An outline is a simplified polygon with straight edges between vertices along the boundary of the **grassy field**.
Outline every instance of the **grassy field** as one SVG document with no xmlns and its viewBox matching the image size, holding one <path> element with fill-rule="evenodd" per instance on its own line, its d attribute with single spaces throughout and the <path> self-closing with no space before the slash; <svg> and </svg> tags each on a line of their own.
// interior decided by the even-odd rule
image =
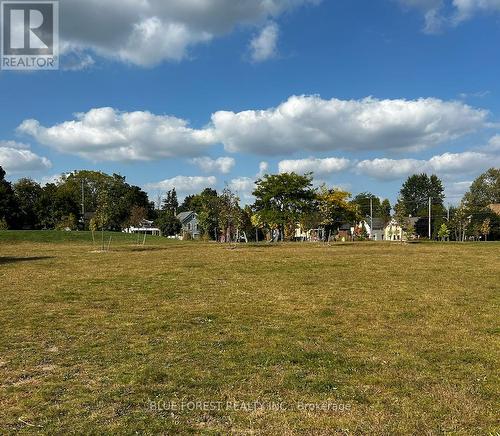
<svg viewBox="0 0 500 436">
<path fill-rule="evenodd" d="M 0 434 L 19 432 L 46 434 L 82 433 L 93 434 L 421 434 L 498 434 L 500 430 L 499 412 L 500 379 L 500 245 L 495 243 L 390 245 L 369 243 L 335 245 L 299 244 L 240 246 L 233 249 L 216 244 L 172 241 L 150 238 L 145 247 L 134 246 L 135 239 L 128 235 L 114 235 L 109 253 L 95 253 L 87 233 L 0 232 Z"/>
</svg>

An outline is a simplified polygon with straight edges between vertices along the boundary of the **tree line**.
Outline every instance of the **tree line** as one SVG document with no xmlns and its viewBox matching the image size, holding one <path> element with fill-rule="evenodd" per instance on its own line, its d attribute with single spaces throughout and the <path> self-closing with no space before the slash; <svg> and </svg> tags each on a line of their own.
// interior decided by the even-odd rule
<svg viewBox="0 0 500 436">
<path fill-rule="evenodd" d="M 406 180 L 401 189 L 399 198 L 395 208 L 394 218 L 410 236 L 414 235 L 425 238 L 428 234 L 428 217 L 430 211 L 431 223 L 431 239 L 463 241 L 470 239 L 500 239 L 500 218 L 498 210 L 494 211 L 490 206 L 500 204 L 500 169 L 490 168 L 473 182 L 457 206 L 444 207 L 444 188 L 441 180 L 435 175 L 428 176 L 424 174 L 412 175 Z M 421 218 L 415 222 L 411 217 Z"/>
<path fill-rule="evenodd" d="M 181 212 L 197 212 L 200 231 L 204 239 L 234 241 L 244 235 L 247 240 L 272 239 L 293 240 L 298 225 L 305 229 L 321 229 L 323 237 L 336 234 L 341 226 L 347 223 L 354 227 L 361 221 L 371 223 L 374 219 L 384 223 L 395 220 L 409 236 L 427 237 L 429 207 L 431 218 L 431 234 L 433 239 L 464 240 L 470 238 L 500 239 L 499 215 L 488 206 L 500 203 L 500 169 L 491 168 L 476 179 L 458 206 L 445 208 L 443 183 L 437 176 L 424 174 L 411 175 L 403 184 L 396 204 L 392 207 L 389 201 L 367 192 L 361 193 L 352 198 L 350 192 L 325 186 L 314 187 L 312 173 L 301 175 L 293 173 L 268 174 L 256 181 L 254 193 L 255 201 L 252 205 L 241 206 L 238 196 L 227 187 L 219 193 L 210 187 L 197 194 L 188 196 L 180 204 L 175 189 L 168 191 L 160 205 L 154 205 L 139 187 L 128 184 L 123 176 L 92 171 L 76 171 L 63 177 L 56 183 L 50 183 L 43 186 L 30 179 L 21 179 L 13 184 L 5 180 L 5 172 L 0 168 L 0 228 L 19 229 L 104 229 L 118 231 L 129 226 L 138 226 L 145 219 L 152 220 L 165 236 L 180 234 L 181 226 L 177 216 Z M 358 239 L 368 237 L 362 226 L 356 230 Z"/>
<path fill-rule="evenodd" d="M 147 194 L 138 187 L 126 183 L 125 177 L 116 174 L 110 175 L 101 172 L 89 171 L 76 171 L 67 175 L 63 175 L 59 181 L 42 186 L 31 179 L 23 178 L 12 184 L 6 180 L 4 171 L 0 166 L 0 228 L 7 229 L 30 229 L 34 230 L 49 229 L 88 229 L 92 227 L 104 227 L 110 230 L 119 231 L 130 224 L 131 212 L 136 208 L 143 208 L 146 215 L 152 213 L 154 209 L 148 198 Z"/>
</svg>

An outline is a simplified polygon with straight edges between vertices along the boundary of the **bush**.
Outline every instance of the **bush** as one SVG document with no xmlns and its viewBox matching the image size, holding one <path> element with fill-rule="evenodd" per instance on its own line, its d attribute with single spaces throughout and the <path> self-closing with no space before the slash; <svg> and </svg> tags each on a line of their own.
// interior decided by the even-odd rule
<svg viewBox="0 0 500 436">
<path fill-rule="evenodd" d="M 155 224 L 161 231 L 163 236 L 167 237 L 168 236 L 174 236 L 179 234 L 182 229 L 182 225 L 178 218 L 169 211 L 161 211 L 159 217 L 155 220 Z"/>
<path fill-rule="evenodd" d="M 4 230 L 8 230 L 8 225 L 5 219 L 0 219 L 0 231 Z"/>
<path fill-rule="evenodd" d="M 64 217 L 58 222 L 56 226 L 56 230 L 68 230 L 66 229 L 72 230 L 76 230 L 77 226 L 77 221 L 75 215 L 71 214 L 68 216 Z"/>
</svg>

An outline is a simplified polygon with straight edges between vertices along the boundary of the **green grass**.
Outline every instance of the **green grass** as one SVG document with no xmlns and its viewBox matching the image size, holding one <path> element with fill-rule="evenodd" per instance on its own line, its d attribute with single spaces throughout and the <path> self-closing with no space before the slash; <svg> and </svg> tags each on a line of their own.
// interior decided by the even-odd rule
<svg viewBox="0 0 500 436">
<path fill-rule="evenodd" d="M 0 242 L 12 243 L 16 242 L 53 243 L 93 243 L 92 233 L 87 231 L 83 232 L 77 231 L 72 232 L 58 231 L 0 231 Z M 113 242 L 125 243 L 129 242 L 134 244 L 137 243 L 137 235 L 114 232 L 104 232 L 106 243 L 111 236 Z M 147 239 L 148 242 L 153 241 L 160 243 L 167 241 L 165 238 L 154 237 L 148 234 Z M 101 232 L 94 232 L 95 243 L 98 244 L 101 240 Z M 142 243 L 142 238 L 140 242 Z"/>
<path fill-rule="evenodd" d="M 299 244 L 238 246 L 234 249 L 215 244 L 148 239 L 146 247 L 135 247 L 133 236 L 113 234 L 112 252 L 95 254 L 89 233 L 21 232 L 0 232 L 0 321 L 0 433 L 162 434 L 495 434 L 499 432 L 500 358 L 500 244 L 345 244 L 339 245 Z M 157 410 L 160 404 L 212 400 L 212 408 L 189 410 Z M 235 410 L 234 403 L 263 402 L 267 408 L 254 410 Z M 317 410 L 300 410 L 298 403 L 317 404 Z M 284 410 L 268 410 L 279 402 Z"/>
</svg>

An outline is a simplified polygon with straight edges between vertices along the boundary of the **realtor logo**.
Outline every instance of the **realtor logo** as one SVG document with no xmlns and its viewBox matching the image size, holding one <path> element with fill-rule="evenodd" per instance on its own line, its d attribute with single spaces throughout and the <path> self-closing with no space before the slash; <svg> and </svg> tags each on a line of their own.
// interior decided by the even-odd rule
<svg viewBox="0 0 500 436">
<path fill-rule="evenodd" d="M 59 6 L 58 1 L 41 1 L 33 0 L 28 2 L 16 1 L 1 1 L 1 62 L 0 66 L 2 70 L 54 70 L 59 68 Z"/>
</svg>

